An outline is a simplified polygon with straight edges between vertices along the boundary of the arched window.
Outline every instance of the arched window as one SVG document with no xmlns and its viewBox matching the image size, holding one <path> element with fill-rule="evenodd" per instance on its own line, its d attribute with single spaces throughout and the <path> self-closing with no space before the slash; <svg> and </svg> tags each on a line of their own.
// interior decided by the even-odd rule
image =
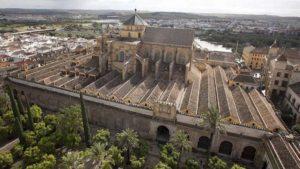
<svg viewBox="0 0 300 169">
<path fill-rule="evenodd" d="M 177 62 L 178 60 L 178 64 L 180 64 L 185 65 L 187 62 L 186 58 L 183 54 L 179 54 L 178 57 Z"/>
<path fill-rule="evenodd" d="M 205 136 L 201 136 L 199 139 L 198 144 L 197 148 L 198 146 L 198 148 L 208 150 L 210 145 L 210 139 L 209 138 Z"/>
<path fill-rule="evenodd" d="M 125 53 L 126 52 L 123 51 L 119 52 L 118 59 L 119 62 L 123 62 L 124 61 Z"/>
<path fill-rule="evenodd" d="M 152 61 L 158 61 L 159 60 L 161 56 L 161 52 L 159 50 L 155 50 L 154 55 L 152 57 Z"/>
<path fill-rule="evenodd" d="M 158 143 L 162 144 L 166 144 L 169 140 L 170 137 L 169 130 L 167 127 L 163 126 L 159 126 L 157 129 L 157 135 L 156 139 Z"/>
<path fill-rule="evenodd" d="M 173 54 L 171 52 L 167 52 L 167 53 L 164 59 L 164 62 L 169 63 L 171 63 L 173 60 Z"/>
<path fill-rule="evenodd" d="M 241 158 L 246 160 L 253 161 L 255 157 L 256 151 L 256 149 L 255 148 L 251 146 L 248 146 L 244 148 L 242 153 Z"/>
<path fill-rule="evenodd" d="M 227 155 L 231 155 L 233 144 L 232 143 L 227 141 L 223 141 L 220 145 L 219 149 L 219 153 Z"/>
</svg>

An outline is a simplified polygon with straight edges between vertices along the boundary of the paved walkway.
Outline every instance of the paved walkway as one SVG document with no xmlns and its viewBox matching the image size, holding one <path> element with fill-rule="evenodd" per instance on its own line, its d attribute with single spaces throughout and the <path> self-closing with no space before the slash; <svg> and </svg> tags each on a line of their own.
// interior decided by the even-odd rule
<svg viewBox="0 0 300 169">
<path fill-rule="evenodd" d="M 2 147 L 0 148 L 0 152 L 4 152 L 9 151 L 13 148 L 15 144 L 19 143 L 19 139 L 16 139 L 8 143 Z"/>
</svg>

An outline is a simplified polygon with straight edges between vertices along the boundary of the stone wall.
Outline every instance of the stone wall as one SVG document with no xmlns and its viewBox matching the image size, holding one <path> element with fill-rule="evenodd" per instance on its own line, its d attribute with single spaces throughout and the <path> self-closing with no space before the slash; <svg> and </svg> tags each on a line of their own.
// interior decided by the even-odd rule
<svg viewBox="0 0 300 169">
<path fill-rule="evenodd" d="M 171 137 L 175 132 L 177 130 L 182 130 L 187 133 L 194 149 L 198 149 L 198 139 L 202 136 L 210 137 L 210 132 L 209 130 L 199 126 L 199 118 L 195 117 L 178 114 L 176 116 L 176 120 L 166 120 L 153 116 L 153 112 L 150 110 L 101 99 L 86 95 L 84 96 L 88 113 L 90 123 L 103 127 L 119 131 L 128 128 L 130 128 L 136 131 L 144 138 L 152 140 L 156 140 L 158 127 L 163 126 L 167 128 Z M 62 108 L 79 103 L 79 93 L 77 93 L 58 88 L 43 85 L 14 78 L 11 78 L 6 82 L 11 84 L 11 86 L 19 92 L 26 94 L 31 103 L 39 104 L 42 108 L 55 112 Z M 218 153 L 220 145 L 224 141 L 230 141 L 233 145 L 232 154 L 226 157 L 236 159 L 240 159 L 242 153 L 245 146 L 253 146 L 256 150 L 255 163 L 258 163 L 260 158 L 264 151 L 262 145 L 261 138 L 265 135 L 265 131 L 242 127 L 243 126 L 230 125 L 226 126 L 227 134 L 217 134 L 213 139 L 212 151 Z"/>
</svg>

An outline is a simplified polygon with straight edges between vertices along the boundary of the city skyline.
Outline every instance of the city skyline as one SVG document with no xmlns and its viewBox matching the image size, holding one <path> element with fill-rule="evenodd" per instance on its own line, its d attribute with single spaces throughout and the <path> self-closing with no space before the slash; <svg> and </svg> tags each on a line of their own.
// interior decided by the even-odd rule
<svg viewBox="0 0 300 169">
<path fill-rule="evenodd" d="M 237 0 L 212 0 L 208 2 L 204 1 L 194 0 L 188 0 L 184 1 L 178 0 L 151 0 L 153 1 L 145 0 L 113 0 L 109 1 L 99 0 L 90 0 L 86 1 L 74 0 L 28 0 L 25 2 L 21 0 L 16 0 L 12 1 L 6 0 L 0 0 L 1 4 L 1 8 L 17 8 L 40 9 L 72 9 L 95 10 L 113 9 L 114 10 L 131 10 L 135 8 L 141 11 L 147 11 L 178 12 L 203 13 L 211 13 L 234 14 L 251 14 L 266 15 L 289 16 L 300 16 L 300 1 L 294 0 L 266 0 L 262 2 L 259 0 L 245 0 L 241 1 Z"/>
</svg>

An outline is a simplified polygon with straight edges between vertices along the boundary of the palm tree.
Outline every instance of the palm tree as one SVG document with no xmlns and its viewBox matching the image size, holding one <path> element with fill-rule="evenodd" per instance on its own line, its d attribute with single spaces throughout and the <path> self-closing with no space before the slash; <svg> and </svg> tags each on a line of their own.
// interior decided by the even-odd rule
<svg viewBox="0 0 300 169">
<path fill-rule="evenodd" d="M 133 148 L 137 148 L 139 144 L 138 134 L 134 131 L 130 129 L 127 129 L 122 132 L 117 134 L 116 138 L 119 145 L 119 146 L 124 147 L 124 149 L 126 152 L 125 157 L 125 161 L 128 166 L 130 163 L 131 151 L 132 153 Z"/>
<path fill-rule="evenodd" d="M 175 135 L 171 138 L 170 142 L 172 143 L 179 152 L 180 154 L 179 153 L 178 167 L 178 169 L 181 161 L 182 153 L 186 151 L 186 152 L 190 152 L 192 148 L 191 143 L 189 140 L 188 136 L 184 131 L 180 130 L 179 130 L 177 131 L 176 131 Z"/>
<path fill-rule="evenodd" d="M 81 110 L 82 117 L 84 130 L 85 142 L 87 147 L 90 147 L 91 145 L 91 137 L 90 130 L 89 126 L 88 119 L 86 112 L 86 110 L 83 98 L 83 94 L 81 92 L 80 94 Z"/>
<path fill-rule="evenodd" d="M 106 145 L 99 143 L 97 143 L 93 145 L 90 150 L 90 156 L 93 162 L 93 164 L 96 163 L 96 167 L 94 168 L 105 168 L 110 169 L 112 168 L 114 164 L 114 159 L 113 161 L 112 157 L 106 149 Z"/>
<path fill-rule="evenodd" d="M 86 168 L 84 166 L 84 156 L 79 152 L 69 152 L 64 156 L 62 158 L 62 168 L 65 169 L 82 169 Z"/>
<path fill-rule="evenodd" d="M 213 107 L 211 109 L 210 107 L 208 111 L 203 113 L 202 116 L 202 123 L 201 121 L 200 125 L 209 127 L 211 132 L 210 133 L 210 143 L 207 151 L 208 151 L 207 153 L 208 157 L 207 155 L 208 160 L 210 158 L 213 139 L 215 134 L 220 131 L 221 132 L 225 132 L 224 128 L 221 123 L 222 118 L 217 108 Z"/>
</svg>

